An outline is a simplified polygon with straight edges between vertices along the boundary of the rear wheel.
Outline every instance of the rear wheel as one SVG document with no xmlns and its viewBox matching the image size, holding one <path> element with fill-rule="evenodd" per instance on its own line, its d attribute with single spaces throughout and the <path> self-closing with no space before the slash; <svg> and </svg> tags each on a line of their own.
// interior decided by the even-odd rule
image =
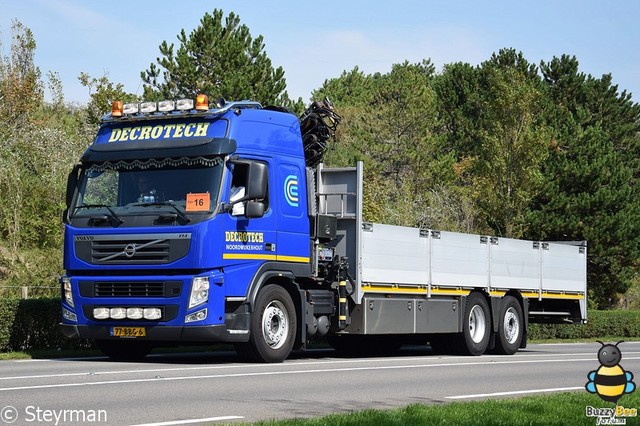
<svg viewBox="0 0 640 426">
<path fill-rule="evenodd" d="M 522 309 L 518 301 L 513 296 L 506 296 L 503 301 L 499 317 L 498 330 L 496 337 L 496 343 L 495 352 L 499 354 L 510 355 L 516 353 L 522 342 L 524 331 L 524 327 Z"/>
<path fill-rule="evenodd" d="M 491 321 L 489 306 L 483 295 L 479 293 L 471 293 L 466 300 L 465 313 L 463 319 L 463 331 L 458 337 L 457 348 L 459 353 L 476 356 L 480 355 L 486 351 L 490 339 Z"/>
<path fill-rule="evenodd" d="M 297 328 L 295 307 L 289 294 L 283 287 L 272 284 L 261 289 L 257 297 L 253 314 L 250 321 L 250 335 L 249 342 L 237 344 L 236 349 L 240 355 L 253 361 L 272 362 L 281 362 L 289 356 L 293 347 Z"/>
<path fill-rule="evenodd" d="M 95 343 L 102 353 L 114 360 L 123 361 L 137 361 L 145 358 L 151 351 L 154 347 L 148 342 L 122 339 L 124 340 L 97 340 Z"/>
</svg>

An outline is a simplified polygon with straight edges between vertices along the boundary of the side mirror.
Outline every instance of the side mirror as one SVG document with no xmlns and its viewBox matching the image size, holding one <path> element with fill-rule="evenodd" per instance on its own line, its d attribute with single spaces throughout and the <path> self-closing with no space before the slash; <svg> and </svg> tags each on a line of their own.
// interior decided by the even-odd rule
<svg viewBox="0 0 640 426">
<path fill-rule="evenodd" d="M 267 165 L 263 163 L 256 162 L 252 162 L 249 167 L 247 179 L 247 186 L 245 199 L 250 200 L 264 200 L 267 195 L 267 186 L 268 182 Z"/>
<path fill-rule="evenodd" d="M 245 209 L 245 216 L 248 218 L 260 218 L 264 216 L 265 208 L 265 204 L 261 202 L 251 201 L 247 201 Z"/>
</svg>

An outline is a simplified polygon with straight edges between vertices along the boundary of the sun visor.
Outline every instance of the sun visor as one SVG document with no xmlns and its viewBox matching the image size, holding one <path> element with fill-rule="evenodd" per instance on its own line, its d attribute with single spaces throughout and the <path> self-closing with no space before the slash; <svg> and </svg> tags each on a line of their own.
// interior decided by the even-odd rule
<svg viewBox="0 0 640 426">
<path fill-rule="evenodd" d="M 236 141 L 226 137 L 228 124 L 227 120 L 205 121 L 175 121 L 169 122 L 156 121 L 151 123 L 134 122 L 130 123 L 109 123 L 101 127 L 93 143 L 84 153 L 81 160 L 85 162 L 93 162 L 171 157 L 182 157 L 222 155 L 232 153 L 237 149 Z"/>
</svg>

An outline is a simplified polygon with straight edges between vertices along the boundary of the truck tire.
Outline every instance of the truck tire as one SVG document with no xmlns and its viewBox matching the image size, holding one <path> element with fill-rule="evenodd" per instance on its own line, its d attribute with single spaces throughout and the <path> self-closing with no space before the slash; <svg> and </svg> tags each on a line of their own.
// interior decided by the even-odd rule
<svg viewBox="0 0 640 426">
<path fill-rule="evenodd" d="M 458 335 L 457 348 L 459 353 L 466 355 L 470 355 L 477 356 L 483 354 L 486 350 L 490 341 L 491 323 L 491 317 L 488 303 L 482 294 L 473 292 L 467 297 L 463 321 L 463 329 L 462 333 Z"/>
<path fill-rule="evenodd" d="M 287 358 L 291 352 L 294 344 L 297 328 L 296 309 L 289 293 L 282 286 L 271 284 L 262 288 L 258 293 L 250 321 L 250 336 L 248 342 L 237 344 L 236 349 L 241 356 L 251 361 L 266 362 L 270 363 L 281 362 Z"/>
<path fill-rule="evenodd" d="M 151 351 L 153 347 L 150 343 L 142 341 L 128 340 L 96 340 L 96 345 L 100 351 L 111 359 L 119 361 L 138 361 L 144 359 Z"/>
<path fill-rule="evenodd" d="M 511 355 L 517 352 L 521 344 L 524 333 L 524 327 L 522 309 L 517 299 L 511 296 L 506 296 L 503 300 L 498 322 L 498 329 L 496 337 L 496 344 L 494 352 L 498 354 Z"/>
</svg>

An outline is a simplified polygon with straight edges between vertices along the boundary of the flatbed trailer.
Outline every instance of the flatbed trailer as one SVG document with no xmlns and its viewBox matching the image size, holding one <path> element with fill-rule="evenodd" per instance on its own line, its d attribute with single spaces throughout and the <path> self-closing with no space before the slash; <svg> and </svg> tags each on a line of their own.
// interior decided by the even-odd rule
<svg viewBox="0 0 640 426">
<path fill-rule="evenodd" d="M 513 353 L 518 347 L 526 345 L 526 331 L 529 322 L 586 322 L 586 242 L 540 242 L 390 225 L 366 222 L 362 216 L 363 194 L 363 163 L 351 168 L 317 168 L 317 214 L 337 217 L 336 253 L 349 259 L 349 271 L 352 281 L 350 323 L 343 331 L 343 335 L 405 335 L 428 334 L 434 346 L 450 348 L 446 340 L 466 335 L 477 344 L 469 348 L 460 347 L 462 352 L 481 353 L 488 347 L 495 346 L 495 338 L 508 333 L 509 338 L 502 337 L 503 352 Z M 482 295 L 490 310 L 472 312 L 480 299 L 473 295 Z M 465 310 L 471 296 L 474 305 Z M 519 306 L 514 308 L 514 299 Z"/>
</svg>

